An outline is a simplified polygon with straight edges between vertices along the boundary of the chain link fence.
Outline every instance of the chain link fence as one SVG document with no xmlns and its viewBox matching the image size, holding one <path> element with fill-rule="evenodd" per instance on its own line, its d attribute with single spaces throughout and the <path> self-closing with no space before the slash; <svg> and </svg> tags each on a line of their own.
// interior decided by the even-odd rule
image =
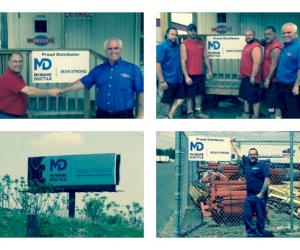
<svg viewBox="0 0 300 250">
<path fill-rule="evenodd" d="M 176 132 L 176 174 L 177 180 L 175 222 L 175 235 L 182 237 L 246 237 L 243 219 L 243 205 L 246 194 L 246 188 L 245 171 L 241 160 L 232 150 L 231 160 L 222 162 L 210 161 L 189 161 L 189 137 L 193 136 L 230 138 L 234 137 L 238 146 L 241 150 L 243 155 L 247 156 L 250 148 L 257 148 L 259 155 L 259 161 L 263 161 L 269 166 L 271 183 L 269 187 L 269 196 L 266 209 L 267 214 L 266 229 L 272 232 L 275 237 L 299 237 L 300 223 L 300 133 L 296 132 Z"/>
</svg>

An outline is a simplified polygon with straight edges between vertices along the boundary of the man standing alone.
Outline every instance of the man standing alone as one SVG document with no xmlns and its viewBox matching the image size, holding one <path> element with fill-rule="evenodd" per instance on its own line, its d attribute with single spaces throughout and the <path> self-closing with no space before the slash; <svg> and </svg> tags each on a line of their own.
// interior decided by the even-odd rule
<svg viewBox="0 0 300 250">
<path fill-rule="evenodd" d="M 258 150 L 255 148 L 250 148 L 248 152 L 248 156 L 243 155 L 240 148 L 235 145 L 235 140 L 233 137 L 231 140 L 231 145 L 238 157 L 242 159 L 245 170 L 246 182 L 247 194 L 246 198 L 244 202 L 244 212 L 243 216 L 246 229 L 247 237 L 262 237 L 271 236 L 271 233 L 265 230 L 266 210 L 266 205 L 268 198 L 268 186 L 270 185 L 270 181 L 269 177 L 270 175 L 269 168 L 266 163 L 262 161 L 258 161 Z M 253 224 L 253 216 L 256 215 L 256 225 Z"/>
</svg>

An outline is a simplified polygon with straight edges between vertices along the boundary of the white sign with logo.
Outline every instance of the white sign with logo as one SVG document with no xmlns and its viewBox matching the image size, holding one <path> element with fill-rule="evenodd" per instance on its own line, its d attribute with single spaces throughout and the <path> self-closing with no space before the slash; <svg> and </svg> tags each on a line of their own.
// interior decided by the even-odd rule
<svg viewBox="0 0 300 250">
<path fill-rule="evenodd" d="M 85 75 L 89 72 L 89 51 L 32 51 L 32 83 L 71 83 L 79 79 Z"/>
<path fill-rule="evenodd" d="M 203 136 L 189 136 L 189 148 L 188 152 L 190 161 L 230 161 L 231 159 L 232 153 L 231 149 L 230 138 L 207 137 Z"/>
<path fill-rule="evenodd" d="M 246 43 L 245 40 L 245 36 L 207 36 L 207 51 L 209 58 L 214 59 L 241 59 L 241 54 L 244 47 Z"/>
</svg>

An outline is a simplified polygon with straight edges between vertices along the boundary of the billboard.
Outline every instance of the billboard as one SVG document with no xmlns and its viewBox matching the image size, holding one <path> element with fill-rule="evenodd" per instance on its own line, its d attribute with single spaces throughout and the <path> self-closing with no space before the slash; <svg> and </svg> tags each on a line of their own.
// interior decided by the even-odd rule
<svg viewBox="0 0 300 250">
<path fill-rule="evenodd" d="M 28 181 L 31 192 L 66 192 L 70 191 L 85 192 L 92 191 L 90 192 L 101 191 L 115 191 L 120 179 L 120 155 L 112 153 L 107 154 L 97 154 L 75 155 L 46 156 L 30 157 L 28 159 Z"/>
<path fill-rule="evenodd" d="M 31 64 L 32 70 L 32 83 L 71 83 L 79 79 L 85 75 L 89 72 L 89 51 L 33 51 L 32 54 Z"/>
<path fill-rule="evenodd" d="M 226 138 L 198 136 L 189 136 L 189 142 L 188 149 L 189 147 L 188 153 L 190 162 L 191 161 L 230 161 L 232 156 L 231 146 L 230 142 L 230 138 Z"/>
<path fill-rule="evenodd" d="M 246 43 L 245 40 L 245 36 L 233 36 L 230 35 L 226 36 L 207 36 L 207 53 L 210 59 L 241 59 L 242 50 Z"/>
</svg>

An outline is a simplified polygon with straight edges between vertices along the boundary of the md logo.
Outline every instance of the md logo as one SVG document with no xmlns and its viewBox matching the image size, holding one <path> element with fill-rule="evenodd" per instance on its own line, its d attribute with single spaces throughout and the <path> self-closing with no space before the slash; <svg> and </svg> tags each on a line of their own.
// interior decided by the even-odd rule
<svg viewBox="0 0 300 250">
<path fill-rule="evenodd" d="M 212 41 L 208 41 L 208 49 L 212 49 L 216 50 L 220 48 L 220 42 L 216 41 L 210 42 Z"/>
<path fill-rule="evenodd" d="M 57 159 L 56 161 L 52 159 L 51 158 L 50 165 L 50 171 L 54 171 L 54 169 L 57 169 L 58 171 L 62 171 L 66 169 L 67 167 L 67 161 L 64 159 Z"/>
<path fill-rule="evenodd" d="M 47 58 L 42 58 L 40 61 L 38 58 L 34 58 L 34 70 L 38 70 L 36 69 L 41 68 L 43 70 L 49 70 L 52 66 L 52 62 L 51 60 Z"/>
<path fill-rule="evenodd" d="M 196 150 L 197 151 L 201 151 L 205 148 L 204 147 L 203 143 L 199 142 L 195 142 L 194 144 L 194 142 L 190 142 L 190 151 Z"/>
</svg>

